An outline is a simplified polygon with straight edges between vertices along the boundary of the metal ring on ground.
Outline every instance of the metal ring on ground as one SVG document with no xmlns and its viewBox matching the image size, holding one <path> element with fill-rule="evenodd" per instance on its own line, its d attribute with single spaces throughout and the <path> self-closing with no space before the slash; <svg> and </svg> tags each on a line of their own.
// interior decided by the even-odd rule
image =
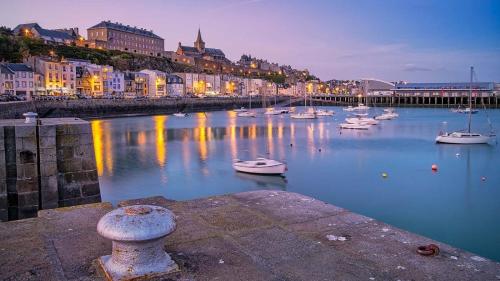
<svg viewBox="0 0 500 281">
<path fill-rule="evenodd" d="M 435 256 L 439 254 L 440 250 L 438 246 L 434 244 L 430 244 L 426 246 L 419 246 L 417 249 L 417 253 L 424 256 Z"/>
</svg>

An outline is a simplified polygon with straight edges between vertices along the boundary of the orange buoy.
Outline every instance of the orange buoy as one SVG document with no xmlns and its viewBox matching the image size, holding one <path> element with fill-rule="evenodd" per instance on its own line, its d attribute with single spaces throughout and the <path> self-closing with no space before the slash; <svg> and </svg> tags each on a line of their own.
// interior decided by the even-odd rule
<svg viewBox="0 0 500 281">
<path fill-rule="evenodd" d="M 432 164 L 431 169 L 433 170 L 431 171 L 435 171 L 434 172 L 438 170 L 438 166 L 436 164 Z"/>
</svg>

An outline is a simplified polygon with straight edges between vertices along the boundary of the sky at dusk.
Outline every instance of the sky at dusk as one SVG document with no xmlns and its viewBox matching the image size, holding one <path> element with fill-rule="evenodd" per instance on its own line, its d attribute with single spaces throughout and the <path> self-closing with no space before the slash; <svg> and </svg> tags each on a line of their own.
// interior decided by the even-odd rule
<svg viewBox="0 0 500 281">
<path fill-rule="evenodd" d="M 85 38 L 87 28 L 103 20 L 109 20 L 152 30 L 165 40 L 165 50 L 175 50 L 179 41 L 192 46 L 199 26 L 207 46 L 222 49 L 228 58 L 236 62 L 242 54 L 248 54 L 301 69 L 306 68 L 323 80 L 342 79 L 377 78 L 392 81 L 403 80 L 419 82 L 441 82 L 468 81 L 468 66 L 474 65 L 480 81 L 500 81 L 500 1 L 490 0 L 358 0 L 354 1 L 318 0 L 301 1 L 297 0 L 137 0 L 106 1 L 94 0 L 50 0 L 40 1 L 18 0 L 12 1 L 0 0 L 0 24 L 13 28 L 20 23 L 37 22 L 44 28 L 78 27 Z"/>
</svg>

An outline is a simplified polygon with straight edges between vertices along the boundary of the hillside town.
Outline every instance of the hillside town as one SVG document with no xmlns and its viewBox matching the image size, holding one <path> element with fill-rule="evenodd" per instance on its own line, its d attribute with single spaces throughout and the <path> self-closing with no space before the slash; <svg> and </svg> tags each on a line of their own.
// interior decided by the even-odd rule
<svg viewBox="0 0 500 281">
<path fill-rule="evenodd" d="M 103 98 L 112 99 L 144 99 L 148 98 L 225 96 L 280 95 L 292 96 L 317 95 L 373 95 L 386 96 L 395 94 L 425 96 L 459 96 L 466 93 L 466 87 L 461 87 L 460 83 L 424 83 L 388 82 L 376 79 L 320 81 L 306 69 L 300 70 L 287 65 L 280 65 L 245 53 L 236 63 L 229 60 L 221 49 L 207 47 L 199 28 L 192 45 L 179 42 L 176 51 L 165 51 L 164 39 L 151 30 L 109 21 L 103 21 L 88 28 L 86 40 L 80 33 L 78 28 L 46 29 L 36 23 L 21 24 L 6 32 L 15 37 L 36 40 L 48 46 L 59 46 L 64 45 L 87 50 L 105 50 L 142 57 L 150 57 L 181 66 L 180 71 L 144 68 L 135 70 L 118 68 L 111 65 L 99 64 L 90 60 L 61 55 L 51 48 L 48 53 L 39 55 L 23 54 L 22 62 L 12 62 L 2 58 L 0 65 L 0 100 L 79 99 Z M 483 95 L 489 96 L 496 95 L 500 88 L 497 82 L 476 83 L 476 89 Z"/>
</svg>

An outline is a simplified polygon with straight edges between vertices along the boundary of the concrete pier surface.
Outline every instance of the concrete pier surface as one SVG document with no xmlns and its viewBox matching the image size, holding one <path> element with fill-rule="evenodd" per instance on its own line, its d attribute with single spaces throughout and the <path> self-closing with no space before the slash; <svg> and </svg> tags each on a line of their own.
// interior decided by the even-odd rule
<svg viewBox="0 0 500 281">
<path fill-rule="evenodd" d="M 167 239 L 165 248 L 179 266 L 181 271 L 153 280 L 500 280 L 500 264 L 478 256 L 354 213 L 306 196 L 280 191 L 254 191 L 186 201 L 174 201 L 159 197 L 120 202 L 120 206 L 139 204 L 157 205 L 169 208 L 177 217 L 177 229 Z M 37 218 L 0 223 L 0 280 L 103 280 L 103 274 L 95 261 L 99 257 L 111 253 L 111 242 L 98 235 L 95 228 L 99 219 L 113 208 L 108 202 L 40 211 Z M 439 256 L 422 256 L 416 253 L 417 246 L 436 243 L 441 249 Z"/>
</svg>

